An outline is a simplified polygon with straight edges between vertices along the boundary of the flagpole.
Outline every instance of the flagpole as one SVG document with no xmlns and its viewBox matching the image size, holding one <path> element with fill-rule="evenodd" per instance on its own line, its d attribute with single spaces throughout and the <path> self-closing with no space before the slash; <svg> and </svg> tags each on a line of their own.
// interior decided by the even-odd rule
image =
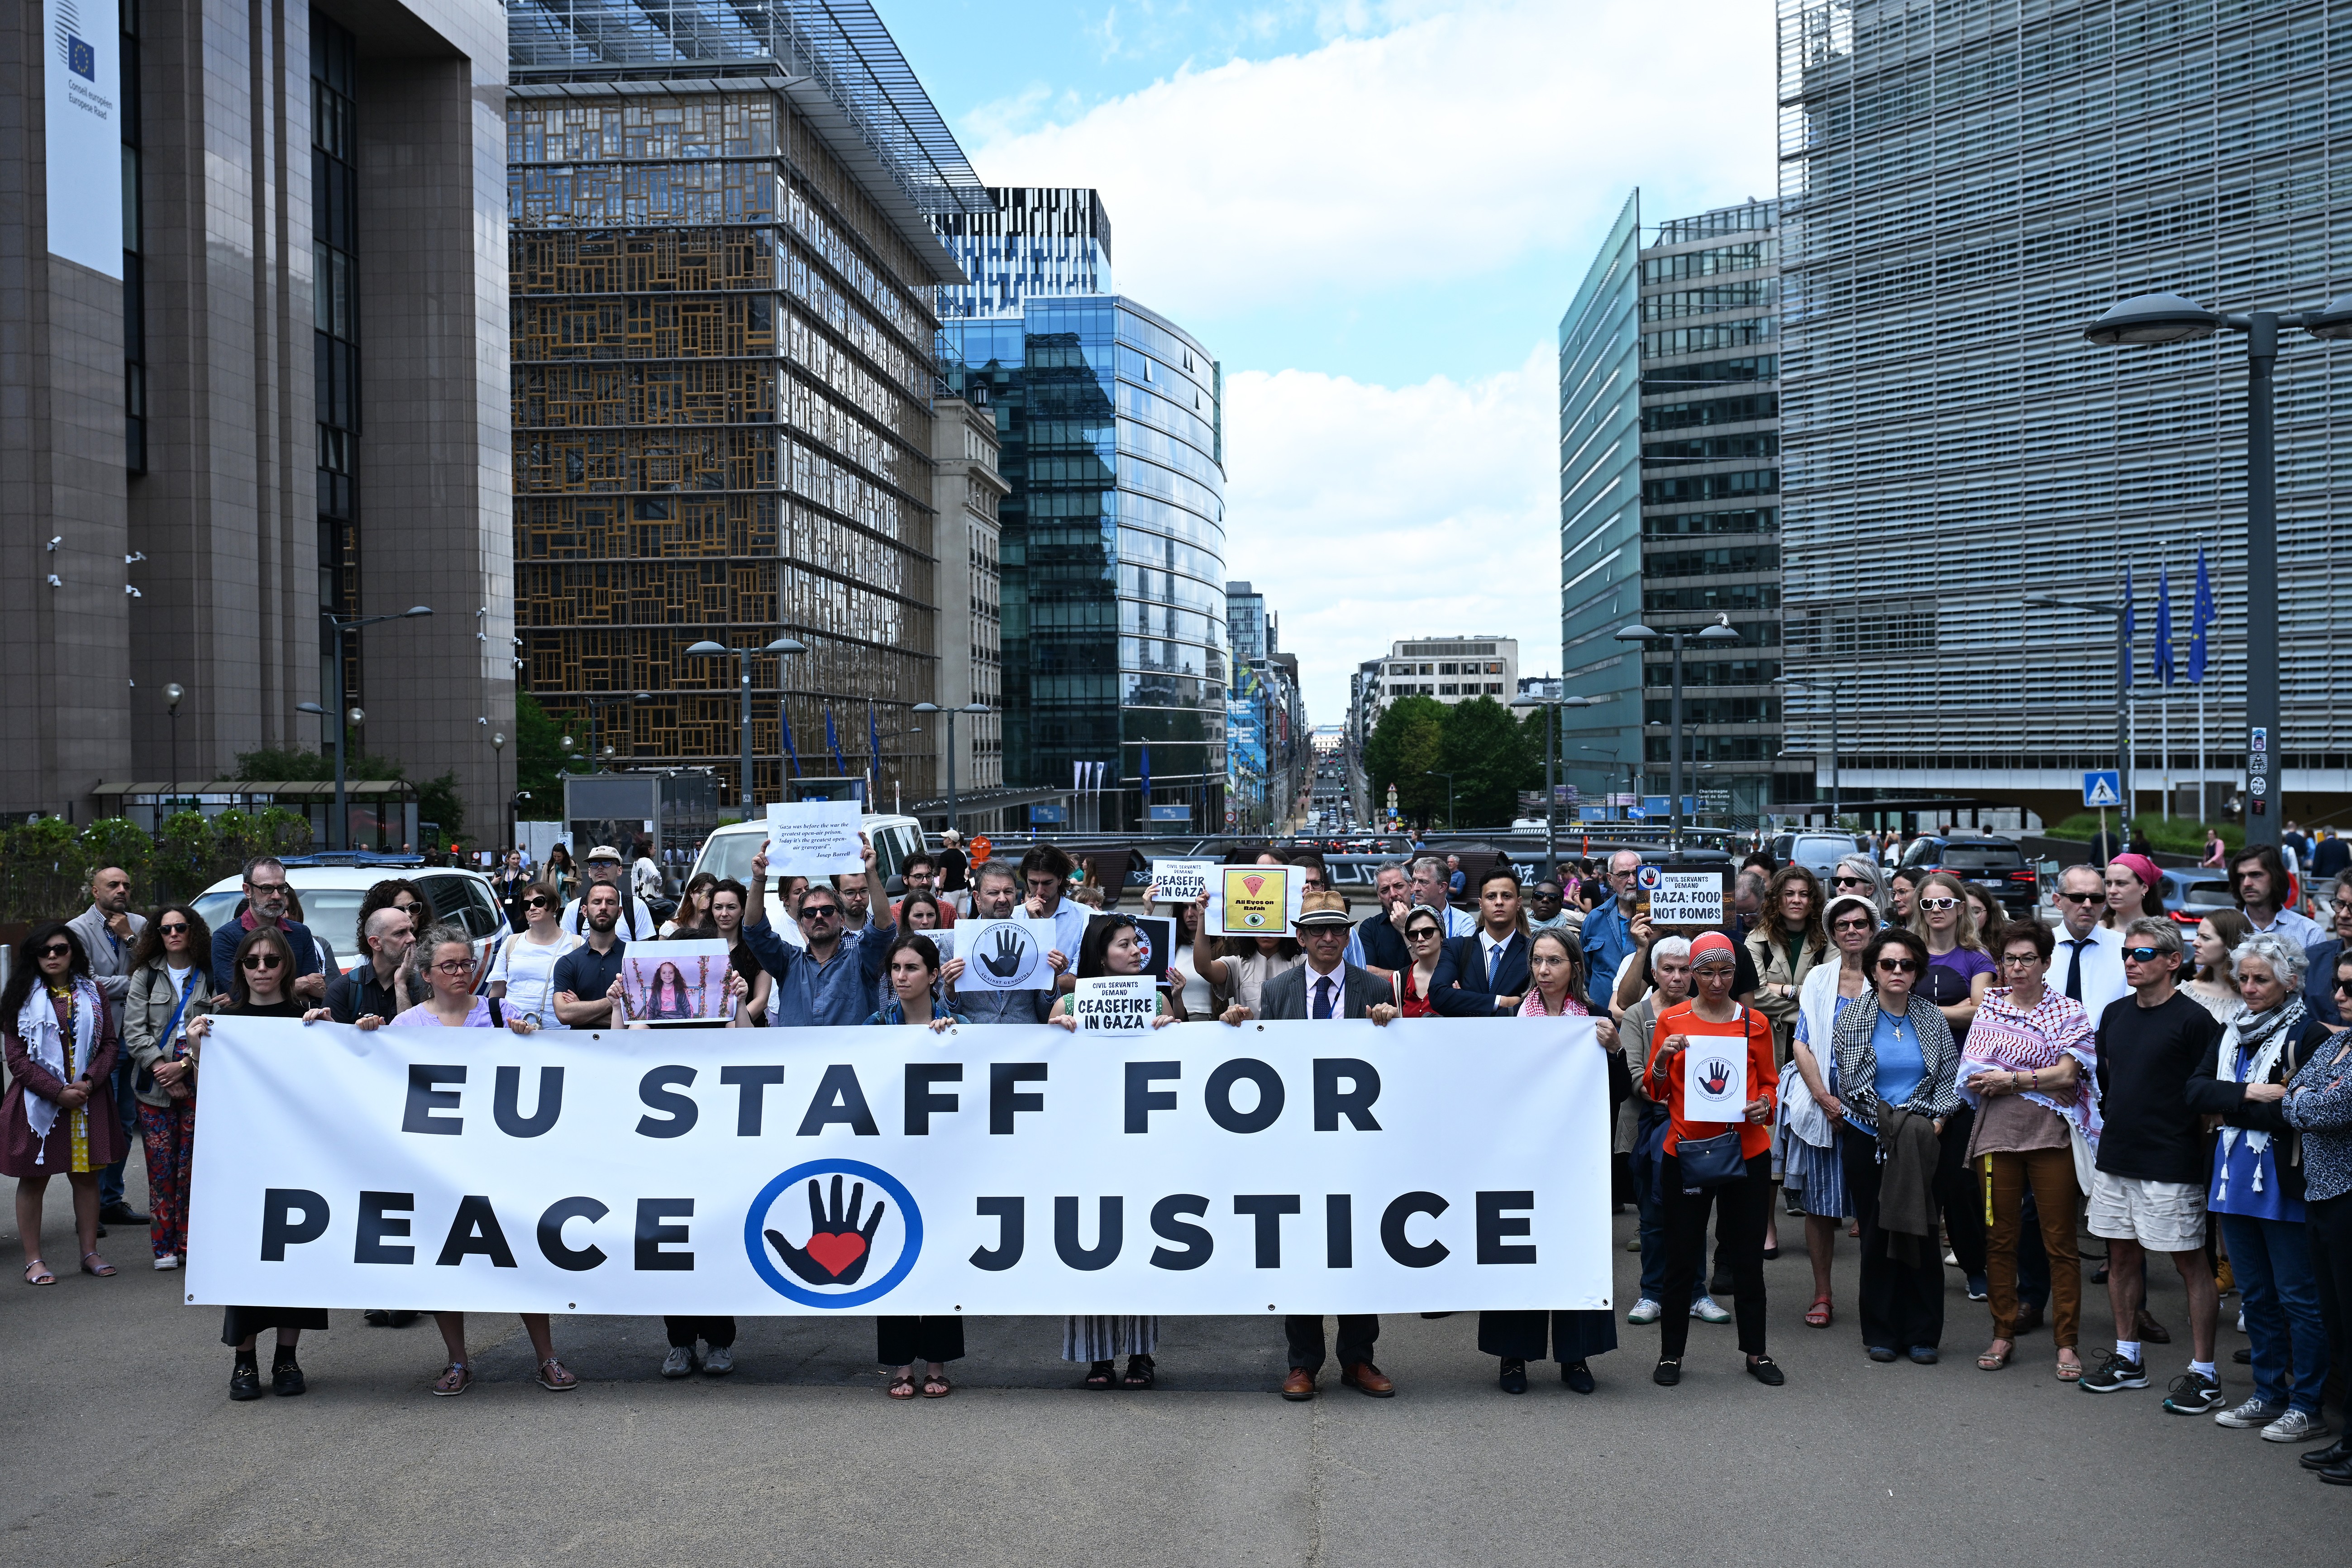
<svg viewBox="0 0 2352 1568">
<path fill-rule="evenodd" d="M 2160 741 L 2160 761 L 2159 769 L 2163 790 L 2162 820 L 2168 823 L 2170 819 L 2170 804 L 2172 794 L 2168 734 L 2168 685 L 2159 693 Z"/>
</svg>

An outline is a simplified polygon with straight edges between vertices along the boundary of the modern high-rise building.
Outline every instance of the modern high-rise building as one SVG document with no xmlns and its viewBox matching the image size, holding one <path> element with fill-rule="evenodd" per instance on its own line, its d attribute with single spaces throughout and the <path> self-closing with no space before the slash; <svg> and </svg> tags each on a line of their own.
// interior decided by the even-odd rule
<svg viewBox="0 0 2352 1568">
<path fill-rule="evenodd" d="M 712 767 L 733 800 L 740 750 L 737 661 L 687 654 L 698 640 L 753 651 L 790 637 L 810 651 L 750 659 L 756 798 L 773 799 L 793 758 L 799 773 L 876 773 L 881 800 L 930 795 L 940 779 L 934 734 L 908 713 L 976 678 L 970 647 L 943 672 L 941 612 L 965 622 L 973 563 L 946 605 L 939 556 L 973 546 L 962 507 L 942 525 L 935 483 L 940 452 L 964 465 L 966 410 L 934 401 L 935 289 L 964 279 L 931 226 L 939 215 L 987 213 L 994 206 L 886 28 L 864 0 L 790 0 L 751 7 L 711 0 L 511 0 L 511 84 L 505 94 L 512 246 L 518 595 L 529 687 L 551 710 L 576 712 L 616 696 L 605 721 L 621 755 Z"/>
<path fill-rule="evenodd" d="M 435 610 L 346 639 L 342 696 L 365 714 L 352 739 L 425 779 L 452 772 L 476 826 L 500 815 L 492 729 L 512 731 L 506 283 L 500 127 L 479 103 L 505 80 L 505 17 L 494 0 L 321 0 L 317 5 L 47 0 L 11 6 L 0 43 L 0 371 L 12 407 L 0 455 L 0 660 L 14 677 L 0 707 L 0 809 L 88 817 L 100 802 L 146 819 L 169 787 L 233 775 L 239 752 L 314 748 L 330 737 L 335 685 L 322 612 L 344 617 Z"/>
<path fill-rule="evenodd" d="M 2106 349 L 2084 342 L 2084 327 L 2120 299 L 2162 290 L 2223 310 L 2315 308 L 2352 272 L 2352 135 L 2339 16 L 2315 0 L 2250 9 L 2134 0 L 2034 6 L 2004 0 L 1970 7 L 1785 0 L 1780 9 L 1785 605 L 1790 672 L 1843 685 L 1838 712 L 1844 799 L 1955 795 L 2063 816 L 2081 809 L 2083 772 L 2116 764 L 2116 637 L 2108 616 L 2025 605 L 2029 594 L 2121 607 L 2127 567 L 2137 617 L 2137 768 L 2143 810 L 2157 810 L 2159 782 L 2195 780 L 2197 689 L 2150 677 L 2160 574 L 2168 573 L 2176 652 L 2185 656 L 2198 550 L 2205 551 L 2220 616 L 2206 695 L 2210 780 L 2243 778 L 2246 615 L 2274 615 L 2282 651 L 2279 815 L 2309 818 L 2352 790 L 2352 723 L 2332 679 L 2347 618 L 2337 586 L 2336 521 L 2352 502 L 2345 421 L 2335 417 L 2352 357 L 2296 331 L 2282 333 L 2277 373 L 2278 601 L 2250 607 L 2242 595 L 2246 361 L 2240 333 L 2164 348 Z M 1827 783 L 1829 694 L 1790 693 L 1790 719 Z"/>
<path fill-rule="evenodd" d="M 1001 469 L 1011 489 L 1000 508 L 1005 786 L 1058 788 L 1101 770 L 1100 826 L 1109 830 L 1143 821 L 1142 779 L 1149 774 L 1152 805 L 1191 806 L 1191 821 L 1204 828 L 1223 823 L 1226 781 L 1227 664 L 1220 366 L 1200 342 L 1168 320 L 1127 297 L 1084 291 L 1085 278 L 1108 273 L 1108 226 L 1094 193 L 1013 190 L 994 220 L 943 215 L 937 222 L 970 277 L 1021 279 L 1018 303 L 992 315 L 994 293 L 944 323 L 939 337 L 942 378 L 950 391 L 992 411 L 1002 440 Z M 1080 266 L 1067 263 L 1073 240 L 1099 252 Z M 1086 231 L 1075 236 L 1045 220 L 1058 211 Z"/>
<path fill-rule="evenodd" d="M 1518 646 L 1516 639 L 1486 636 L 1396 640 L 1386 660 L 1368 661 L 1359 671 L 1362 736 L 1367 739 L 1391 705 L 1404 696 L 1423 696 L 1448 706 L 1483 697 L 1507 706 L 1518 692 Z"/>
<path fill-rule="evenodd" d="M 1638 189 L 1630 197 L 1560 326 L 1563 691 L 1602 704 L 1574 715 L 1566 757 L 1573 781 L 1619 781 L 1638 763 L 1646 790 L 1664 794 L 1669 778 L 1674 657 L 1663 639 L 1640 649 L 1615 640 L 1615 631 L 1637 621 L 1661 632 L 1695 632 L 1725 617 L 1739 640 L 1720 646 L 1685 638 L 1684 681 L 1685 794 L 1713 798 L 1734 824 L 1748 825 L 1780 802 L 1811 798 L 1808 763 L 1780 759 L 1780 608 L 1776 209 L 1771 202 L 1748 202 L 1644 228 Z"/>
<path fill-rule="evenodd" d="M 1030 298 L 1112 294 L 1110 222 L 1098 193 L 1089 188 L 1036 187 L 989 188 L 994 209 L 977 213 L 942 213 L 934 222 L 971 281 L 940 288 L 938 310 L 942 319 L 1017 316 Z"/>
</svg>

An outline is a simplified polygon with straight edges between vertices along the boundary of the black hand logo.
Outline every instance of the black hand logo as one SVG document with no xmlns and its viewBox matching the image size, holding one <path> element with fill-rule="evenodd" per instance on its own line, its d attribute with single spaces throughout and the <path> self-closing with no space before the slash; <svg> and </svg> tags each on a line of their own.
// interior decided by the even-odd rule
<svg viewBox="0 0 2352 1568">
<path fill-rule="evenodd" d="M 821 1199 L 818 1179 L 812 1178 L 807 1184 L 813 1233 L 805 1247 L 794 1247 L 777 1230 L 766 1229 L 763 1234 L 782 1262 L 804 1281 L 814 1286 L 855 1284 L 862 1275 L 871 1254 L 871 1242 L 887 1206 L 878 1199 L 861 1230 L 857 1220 L 863 1205 L 863 1181 L 855 1184 L 845 1215 L 843 1206 L 843 1176 L 836 1173 L 832 1179 L 829 1213 Z"/>
<path fill-rule="evenodd" d="M 983 954 L 980 961 L 984 968 L 998 980 L 1006 980 L 1014 976 L 1022 967 L 1027 956 L 1025 944 L 1020 932 L 1015 928 L 1001 926 L 994 931 L 995 951 L 993 954 Z"/>
</svg>

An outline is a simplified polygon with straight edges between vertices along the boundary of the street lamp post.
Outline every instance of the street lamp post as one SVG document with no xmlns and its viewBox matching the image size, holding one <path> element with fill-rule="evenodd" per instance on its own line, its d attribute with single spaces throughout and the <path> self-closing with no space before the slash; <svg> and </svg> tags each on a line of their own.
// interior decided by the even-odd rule
<svg viewBox="0 0 2352 1568">
<path fill-rule="evenodd" d="M 341 714 L 345 703 L 343 682 L 345 637 L 367 626 L 396 619 L 429 616 L 435 613 L 431 607 L 419 605 L 399 614 L 356 617 L 338 616 L 328 611 L 320 612 L 332 636 L 333 703 L 326 710 L 316 704 L 297 704 L 297 710 L 324 717 L 331 712 Z M 333 735 L 336 787 L 334 816 L 330 834 L 330 848 L 348 849 L 348 833 L 345 730 L 338 721 Z M 358 724 L 360 710 L 352 709 L 350 723 Z"/>
<path fill-rule="evenodd" d="M 2279 817 L 2266 809 L 2270 759 L 2284 753 L 2279 727 L 2276 556 L 2274 502 L 2274 376 L 2280 328 L 2297 327 L 2328 342 L 2352 339 L 2352 294 L 2338 295 L 2317 311 L 2214 312 L 2175 294 L 2151 294 L 2120 301 L 2085 329 L 2085 338 L 2103 346 L 2163 345 L 2202 338 L 2223 327 L 2245 333 L 2248 369 L 2245 568 L 2247 757 L 2251 803 L 2243 822 L 2247 844 L 2277 844 Z M 2284 763 L 2277 776 L 2284 794 Z"/>
<path fill-rule="evenodd" d="M 176 725 L 178 707 L 186 695 L 184 688 L 178 682 L 169 682 L 163 689 L 167 704 L 171 735 L 170 742 L 171 773 L 170 796 L 173 802 L 176 802 L 177 776 Z M 159 839 L 163 818 L 159 813 L 156 823 L 156 831 Z"/>
<path fill-rule="evenodd" d="M 2118 781 L 2123 800 L 2122 814 L 2127 840 L 2129 820 L 2136 807 L 2134 771 L 2128 736 L 2129 668 L 2131 650 L 2127 629 L 2129 611 L 2126 605 L 2091 603 L 2031 595 L 2023 602 L 2030 606 L 2061 608 L 2112 617 L 2116 630 L 2117 656 L 2116 690 L 2116 752 L 2118 763 Z M 2268 695 L 2272 716 L 2275 716 L 2275 690 Z M 2252 700 L 2250 661 L 2250 705 Z"/>
<path fill-rule="evenodd" d="M 983 702 L 972 701 L 960 708 L 945 709 L 929 702 L 917 703 L 910 710 L 917 714 L 944 713 L 947 724 L 946 745 L 946 792 L 948 799 L 948 829 L 959 829 L 957 795 L 955 724 L 959 714 L 986 714 L 991 710 Z"/>
<path fill-rule="evenodd" d="M 1454 775 L 1450 773 L 1444 773 L 1435 770 L 1424 770 L 1425 776 L 1436 776 L 1444 778 L 1447 784 L 1448 798 L 1448 832 L 1454 831 L 1455 826 L 1454 804 Z"/>
<path fill-rule="evenodd" d="M 1727 615 L 1720 615 L 1717 623 L 1689 634 L 1680 629 L 1663 634 L 1639 623 L 1619 628 L 1613 635 L 1617 641 L 1646 643 L 1664 637 L 1671 642 L 1673 659 L 1670 718 L 1670 785 L 1669 854 L 1680 853 L 1683 821 L 1683 684 L 1684 646 L 1686 636 L 1716 645 L 1738 641 L 1738 634 L 1729 627 Z"/>
<path fill-rule="evenodd" d="M 740 697 L 740 775 L 739 804 L 744 821 L 751 820 L 753 789 L 753 767 L 750 658 L 756 653 L 788 655 L 806 653 L 807 646 L 794 639 L 780 637 L 759 649 L 731 649 L 708 639 L 691 644 L 685 651 L 688 657 L 715 658 L 736 657 L 739 665 L 738 682 Z"/>
<path fill-rule="evenodd" d="M 1589 708 L 1597 704 L 1593 699 L 1575 695 L 1554 698 L 1523 696 L 1514 700 L 1512 707 L 1542 707 L 1546 715 L 1545 793 L 1547 832 L 1546 878 L 1557 879 L 1557 801 L 1556 762 L 1559 758 L 1557 727 L 1558 710 L 1562 708 Z"/>
<path fill-rule="evenodd" d="M 1782 684 L 1815 690 L 1826 689 L 1831 696 L 1829 763 L 1832 816 L 1830 829 L 1836 830 L 1842 812 L 1840 772 L 1839 719 L 1843 677 L 1819 680 L 1783 675 L 1774 679 L 1776 684 Z"/>
<path fill-rule="evenodd" d="M 507 739 L 502 731 L 494 731 L 489 738 L 494 752 L 493 773 L 493 787 L 494 798 L 504 800 L 503 788 L 502 751 Z M 506 848 L 512 843 L 511 810 L 502 814 L 501 837 L 499 847 L 501 858 Z"/>
</svg>

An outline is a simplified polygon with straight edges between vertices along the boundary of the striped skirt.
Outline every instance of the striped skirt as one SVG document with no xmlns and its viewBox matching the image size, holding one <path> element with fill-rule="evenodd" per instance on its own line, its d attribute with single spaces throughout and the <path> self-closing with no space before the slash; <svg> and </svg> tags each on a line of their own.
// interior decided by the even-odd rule
<svg viewBox="0 0 2352 1568">
<path fill-rule="evenodd" d="M 1159 1321 L 1157 1316 L 1070 1316 L 1065 1318 L 1062 1356 L 1066 1361 L 1088 1363 L 1111 1360 L 1122 1355 L 1149 1354 L 1155 1351 Z"/>
</svg>

